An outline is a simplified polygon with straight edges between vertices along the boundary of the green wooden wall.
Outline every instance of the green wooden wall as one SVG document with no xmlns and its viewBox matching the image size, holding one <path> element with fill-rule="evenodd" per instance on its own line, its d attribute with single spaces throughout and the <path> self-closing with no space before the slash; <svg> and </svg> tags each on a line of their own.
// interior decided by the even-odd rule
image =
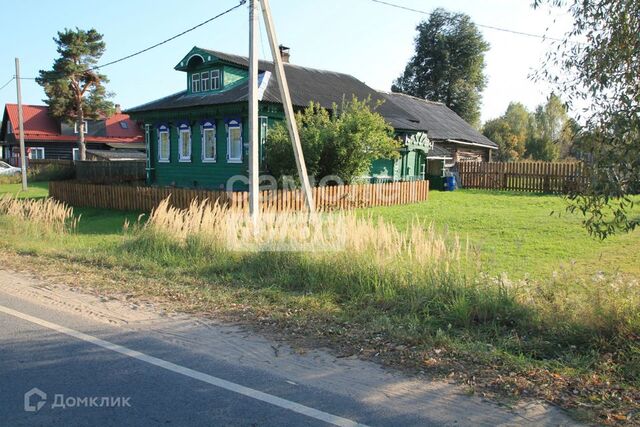
<svg viewBox="0 0 640 427">
<path fill-rule="evenodd" d="M 190 188 L 217 189 L 225 189 L 230 178 L 239 175 L 248 176 L 248 125 L 247 104 L 240 103 L 149 112 L 132 114 L 133 119 L 150 126 L 150 153 L 151 165 L 150 184 L 160 186 L 172 186 Z M 389 177 L 394 181 L 422 179 L 424 170 L 425 154 L 419 151 L 402 151 L 400 159 L 380 159 L 373 162 L 369 174 L 374 181 Z M 239 119 L 242 123 L 243 144 L 243 163 L 231 163 L 227 161 L 227 131 L 224 120 Z M 216 146 L 217 158 L 215 163 L 202 161 L 201 120 L 215 120 L 217 139 Z M 191 162 L 179 162 L 177 125 L 183 121 L 188 121 L 191 127 L 192 148 Z M 157 127 L 160 123 L 170 127 L 170 161 L 166 163 L 158 161 L 158 136 Z M 285 120 L 281 105 L 260 102 L 259 115 L 267 118 L 270 128 L 275 122 Z M 246 185 L 239 181 L 234 184 L 233 190 L 246 190 Z"/>
<path fill-rule="evenodd" d="M 388 159 L 378 159 L 373 161 L 370 169 L 370 176 L 372 181 L 387 181 L 385 180 L 394 181 L 399 179 L 398 174 L 399 170 L 396 166 L 396 162 L 400 160 Z"/>
<path fill-rule="evenodd" d="M 161 111 L 149 113 L 136 113 L 132 115 L 135 120 L 139 120 L 150 126 L 150 138 L 151 180 L 150 184 L 160 186 L 169 186 L 210 189 L 226 189 L 228 179 L 236 175 L 248 176 L 248 121 L 245 103 L 206 107 Z M 244 146 L 242 163 L 231 163 L 227 161 L 227 134 L 226 123 L 227 119 L 239 119 L 242 123 L 242 134 Z M 216 124 L 216 163 L 202 161 L 201 120 L 214 120 Z M 191 162 L 179 162 L 178 131 L 177 125 L 183 121 L 188 121 L 191 127 Z M 158 161 L 158 132 L 157 128 L 159 124 L 166 124 L 170 129 L 170 159 L 168 163 Z M 268 118 L 269 126 L 272 126 L 275 121 L 284 119 L 280 106 L 266 104 L 260 106 L 260 115 Z M 239 182 L 234 185 L 234 190 L 246 190 L 246 185 Z"/>
</svg>

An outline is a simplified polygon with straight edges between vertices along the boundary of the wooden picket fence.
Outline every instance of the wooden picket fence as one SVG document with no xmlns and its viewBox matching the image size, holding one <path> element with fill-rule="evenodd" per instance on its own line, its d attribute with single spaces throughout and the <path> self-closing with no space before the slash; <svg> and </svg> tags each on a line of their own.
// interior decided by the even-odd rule
<svg viewBox="0 0 640 427">
<path fill-rule="evenodd" d="M 492 162 L 488 163 L 460 162 L 458 167 L 460 186 L 464 188 L 487 189 L 564 194 L 581 188 L 587 184 L 583 163 L 547 162 Z"/>
<path fill-rule="evenodd" d="M 187 208 L 193 200 L 216 202 L 234 209 L 248 211 L 249 205 L 248 192 L 233 192 L 190 189 L 90 184 L 71 181 L 50 181 L 49 186 L 49 195 L 55 199 L 76 207 L 86 207 L 132 211 L 149 212 L 168 196 L 172 205 L 178 208 Z M 339 209 L 349 209 L 366 207 L 400 205 L 429 200 L 429 181 L 424 181 L 317 187 L 312 189 L 316 210 L 329 211 Z M 302 190 L 271 190 L 260 192 L 261 210 L 276 212 L 293 211 L 301 211 L 306 208 Z"/>
</svg>

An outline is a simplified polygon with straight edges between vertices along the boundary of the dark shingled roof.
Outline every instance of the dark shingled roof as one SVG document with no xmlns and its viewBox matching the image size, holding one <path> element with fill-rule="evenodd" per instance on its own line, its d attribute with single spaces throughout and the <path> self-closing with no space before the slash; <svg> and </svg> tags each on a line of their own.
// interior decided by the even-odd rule
<svg viewBox="0 0 640 427">
<path fill-rule="evenodd" d="M 486 138 L 451 110 L 442 104 L 422 100 L 405 95 L 387 93 L 376 91 L 351 75 L 335 72 L 303 67 L 291 64 L 285 64 L 285 69 L 293 104 L 303 108 L 313 101 L 328 109 L 332 108 L 334 103 L 340 104 L 344 96 L 348 99 L 355 95 L 359 100 L 369 97 L 375 103 L 382 102 L 376 111 L 384 117 L 390 125 L 399 130 L 427 132 L 428 136 L 433 139 L 443 140 L 452 139 L 495 147 L 498 146 Z M 242 102 L 248 101 L 248 81 L 227 90 L 214 93 L 189 94 L 186 90 L 128 110 L 127 113 L 132 113 Z M 272 74 L 265 89 L 262 102 L 281 103 L 273 62 L 260 60 L 259 67 L 261 73 L 267 71 Z M 225 63 L 248 69 L 248 57 L 200 48 Z"/>
<path fill-rule="evenodd" d="M 429 138 L 436 140 L 454 140 L 467 142 L 484 145 L 491 147 L 497 147 L 497 144 L 487 138 L 469 124 L 448 107 L 441 103 L 429 101 L 408 95 L 396 93 L 385 93 L 387 99 L 407 111 L 410 115 L 419 119 L 418 122 L 408 120 L 402 123 L 398 123 L 395 128 L 401 130 L 426 131 Z"/>
<path fill-rule="evenodd" d="M 406 120 L 414 119 L 403 110 L 391 102 L 387 102 L 385 96 L 354 77 L 347 74 L 303 67 L 291 64 L 285 64 L 285 70 L 293 104 L 300 107 L 306 107 L 311 101 L 316 102 L 325 108 L 330 109 L 334 103 L 340 104 L 344 96 L 348 99 L 355 95 L 359 100 L 370 97 L 373 103 L 382 102 L 377 111 L 389 120 L 396 117 Z M 231 103 L 248 101 L 248 81 L 228 90 L 216 93 L 194 94 L 188 94 L 186 90 L 128 110 L 129 113 L 189 107 Z M 261 72 L 268 71 L 272 74 L 261 101 L 267 102 L 281 103 L 273 62 L 260 60 L 258 65 Z M 211 50 L 201 49 L 224 62 L 247 68 L 249 58 Z"/>
</svg>

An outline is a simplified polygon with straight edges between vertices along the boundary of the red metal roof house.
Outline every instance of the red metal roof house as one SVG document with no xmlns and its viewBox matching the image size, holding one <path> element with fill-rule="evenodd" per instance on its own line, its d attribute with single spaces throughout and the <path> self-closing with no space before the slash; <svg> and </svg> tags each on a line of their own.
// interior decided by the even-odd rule
<svg viewBox="0 0 640 427">
<path fill-rule="evenodd" d="M 77 143 L 77 130 L 75 126 L 60 122 L 49 115 L 47 106 L 33 105 L 23 105 L 24 134 L 27 156 L 31 159 L 44 159 L 71 160 L 76 158 L 78 152 Z M 145 151 L 143 130 L 116 106 L 116 113 L 108 118 L 100 120 L 87 120 L 85 125 L 87 149 L 99 152 L 122 151 Z M 5 104 L 0 133 L 1 158 L 8 162 L 16 165 L 19 161 L 19 152 L 18 109 L 16 104 Z"/>
</svg>

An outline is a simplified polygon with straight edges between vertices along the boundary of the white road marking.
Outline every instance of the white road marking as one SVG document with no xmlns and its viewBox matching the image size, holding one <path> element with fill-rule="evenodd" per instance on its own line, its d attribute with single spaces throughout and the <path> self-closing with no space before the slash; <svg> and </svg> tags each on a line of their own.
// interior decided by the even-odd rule
<svg viewBox="0 0 640 427">
<path fill-rule="evenodd" d="M 14 310 L 0 305 L 0 312 L 58 332 L 101 347 L 150 364 L 221 388 L 230 391 L 297 413 L 337 426 L 352 427 L 367 427 L 366 425 L 300 404 L 228 381 L 166 361 L 90 335 Z"/>
</svg>

